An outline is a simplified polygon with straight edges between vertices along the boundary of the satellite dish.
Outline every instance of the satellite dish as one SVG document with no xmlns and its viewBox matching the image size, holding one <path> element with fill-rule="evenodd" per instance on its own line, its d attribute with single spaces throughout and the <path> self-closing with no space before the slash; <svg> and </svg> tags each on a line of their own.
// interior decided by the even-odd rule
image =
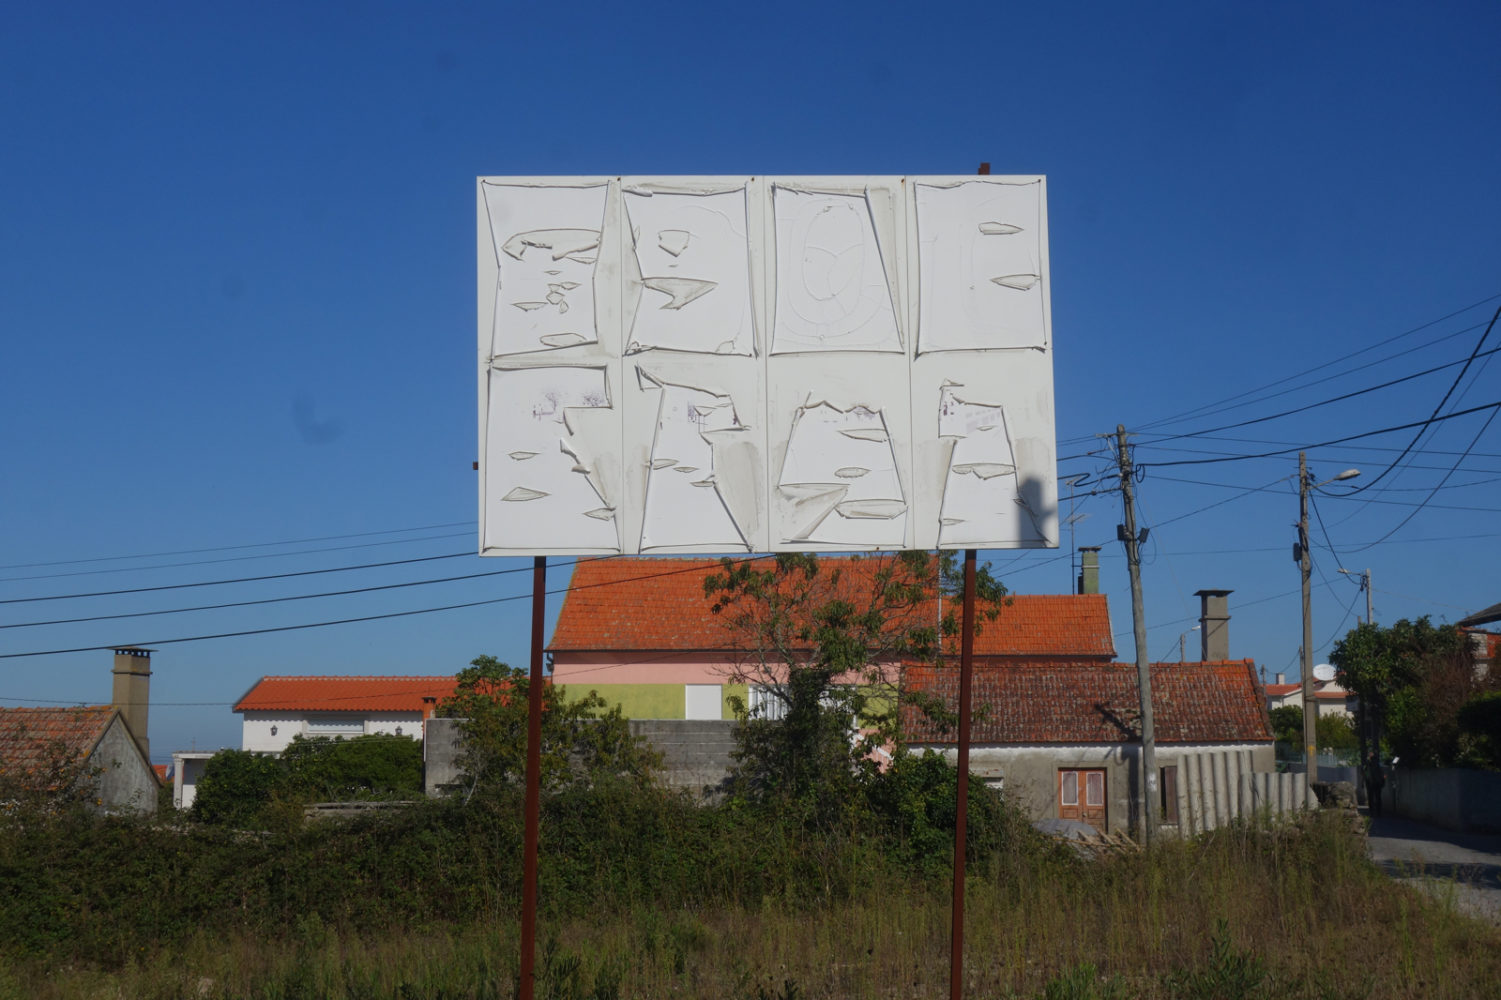
<svg viewBox="0 0 1501 1000">
<path fill-rule="evenodd" d="M 1313 666 L 1313 676 L 1315 680 L 1322 682 L 1334 681 L 1336 674 L 1336 669 L 1333 665 L 1326 663 Z"/>
</svg>

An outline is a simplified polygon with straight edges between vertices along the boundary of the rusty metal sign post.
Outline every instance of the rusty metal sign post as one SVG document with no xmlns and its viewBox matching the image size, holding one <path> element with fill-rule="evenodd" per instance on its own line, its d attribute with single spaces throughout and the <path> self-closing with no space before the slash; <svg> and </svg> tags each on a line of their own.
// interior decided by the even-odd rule
<svg viewBox="0 0 1501 1000">
<path fill-rule="evenodd" d="M 534 990 L 536 925 L 537 921 L 538 857 L 540 814 L 540 758 L 545 614 L 546 556 L 535 556 L 533 573 L 531 656 L 528 690 L 528 724 L 524 828 L 522 916 L 519 997 L 523 1000 L 533 1000 Z"/>
<path fill-rule="evenodd" d="M 963 990 L 964 919 L 970 726 L 971 722 L 971 693 L 977 550 L 970 548 L 965 551 L 962 616 L 959 706 L 959 725 L 957 753 L 956 822 L 953 867 L 953 899 L 952 904 L 950 994 L 951 1000 L 961 1000 Z"/>
</svg>

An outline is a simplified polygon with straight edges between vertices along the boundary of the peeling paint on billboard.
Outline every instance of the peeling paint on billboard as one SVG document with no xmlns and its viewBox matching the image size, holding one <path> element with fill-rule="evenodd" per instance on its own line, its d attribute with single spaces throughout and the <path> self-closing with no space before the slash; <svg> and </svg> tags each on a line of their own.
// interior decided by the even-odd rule
<svg viewBox="0 0 1501 1000">
<path fill-rule="evenodd" d="M 478 313 L 481 554 L 536 555 L 1052 547 L 1058 540 L 1045 182 L 1042 177 L 478 178 Z"/>
</svg>

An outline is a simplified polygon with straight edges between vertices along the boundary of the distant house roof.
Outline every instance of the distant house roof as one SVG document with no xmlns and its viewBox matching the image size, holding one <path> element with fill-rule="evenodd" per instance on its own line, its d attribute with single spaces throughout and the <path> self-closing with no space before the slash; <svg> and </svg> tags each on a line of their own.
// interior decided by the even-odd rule
<svg viewBox="0 0 1501 1000">
<path fill-rule="evenodd" d="M 445 699 L 452 696 L 457 680 L 452 676 L 264 676 L 235 703 L 233 711 L 356 712 L 422 712 L 425 698 Z"/>
<path fill-rule="evenodd" d="M 733 651 L 735 638 L 723 619 L 711 613 L 711 601 L 705 596 L 704 579 L 722 567 L 717 559 L 661 559 L 579 559 L 549 647 L 550 651 Z M 1012 595 L 995 620 L 983 621 L 974 645 L 976 655 L 1109 661 L 1115 654 L 1105 595 Z M 877 560 L 824 557 L 824 561 L 866 578 Z M 938 609 L 934 600 L 932 610 L 936 620 Z"/>
<path fill-rule="evenodd" d="M 1136 666 L 1121 663 L 1095 664 L 1016 663 L 975 667 L 972 684 L 972 742 L 988 744 L 1086 744 L 1130 742 L 1139 738 L 1139 701 Z M 1273 737 L 1252 660 L 1202 663 L 1151 664 L 1155 740 L 1160 743 L 1224 743 L 1271 742 Z M 911 667 L 906 673 L 908 688 L 939 697 L 952 709 L 957 709 L 958 668 Z M 915 743 L 952 744 L 956 734 L 934 724 L 913 705 L 902 708 L 906 738 Z"/>
<path fill-rule="evenodd" d="M 1331 701 L 1345 701 L 1351 697 L 1351 693 L 1334 682 L 1316 682 L 1313 694 L 1314 700 Z M 1296 694 L 1301 695 L 1302 689 L 1301 683 L 1290 683 L 1286 684 L 1269 684 L 1264 687 L 1266 695 L 1271 698 L 1281 698 Z"/>
<path fill-rule="evenodd" d="M 1462 619 L 1456 623 L 1460 627 L 1472 627 L 1501 621 L 1501 603 L 1497 603 L 1481 611 Z"/>
<path fill-rule="evenodd" d="M 0 709 L 0 766 L 24 775 L 55 764 L 60 753 L 73 760 L 85 758 L 100 741 L 117 713 L 112 706 L 83 706 L 68 708 L 46 707 L 24 707 Z"/>
</svg>

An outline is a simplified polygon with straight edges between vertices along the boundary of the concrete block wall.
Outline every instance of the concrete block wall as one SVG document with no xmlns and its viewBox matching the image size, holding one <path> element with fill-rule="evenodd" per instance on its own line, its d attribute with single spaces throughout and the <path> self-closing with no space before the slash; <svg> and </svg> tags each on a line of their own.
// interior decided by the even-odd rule
<svg viewBox="0 0 1501 1000">
<path fill-rule="evenodd" d="M 427 796 L 434 797 L 441 795 L 463 779 L 462 772 L 458 765 L 458 759 L 462 750 L 462 732 L 459 725 L 466 720 L 448 718 L 431 718 L 423 722 L 423 745 L 424 791 Z"/>
<path fill-rule="evenodd" d="M 735 749 L 734 730 L 737 723 L 733 720 L 675 720 L 630 720 L 629 724 L 632 734 L 644 739 L 663 756 L 661 780 L 670 787 L 690 789 L 699 792 L 719 786 L 727 776 L 732 765 L 731 752 Z"/>
</svg>

